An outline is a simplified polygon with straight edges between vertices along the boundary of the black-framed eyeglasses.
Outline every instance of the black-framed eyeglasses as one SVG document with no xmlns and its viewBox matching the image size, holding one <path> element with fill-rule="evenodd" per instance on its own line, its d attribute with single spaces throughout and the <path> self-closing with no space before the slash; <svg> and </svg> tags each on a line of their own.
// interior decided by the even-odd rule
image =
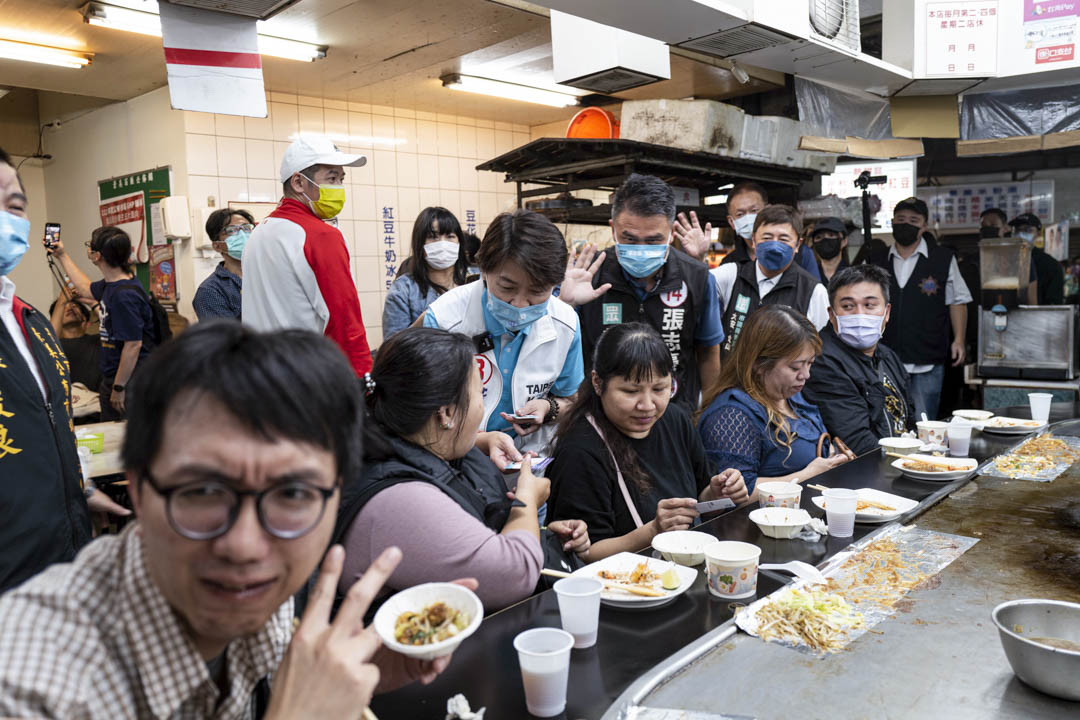
<svg viewBox="0 0 1080 720">
<path fill-rule="evenodd" d="M 272 536 L 283 539 L 296 539 L 311 531 L 321 520 L 328 500 L 336 493 L 337 487 L 327 489 L 302 481 L 288 481 L 258 492 L 237 490 L 222 482 L 210 480 L 197 481 L 163 489 L 147 470 L 140 476 L 160 495 L 165 499 L 166 515 L 172 528 L 183 537 L 194 540 L 208 540 L 221 536 L 230 530 L 239 515 L 241 500 L 246 496 L 254 497 L 259 524 Z"/>
</svg>

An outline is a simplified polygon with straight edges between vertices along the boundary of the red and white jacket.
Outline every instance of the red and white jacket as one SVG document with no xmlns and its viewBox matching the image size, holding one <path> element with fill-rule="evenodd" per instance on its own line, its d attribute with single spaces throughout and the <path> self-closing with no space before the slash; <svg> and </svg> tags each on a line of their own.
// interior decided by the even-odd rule
<svg viewBox="0 0 1080 720">
<path fill-rule="evenodd" d="M 291 328 L 302 328 L 324 334 L 338 344 L 359 376 L 371 370 L 372 362 L 346 243 L 340 230 L 319 218 L 305 205 L 293 199 L 283 198 L 276 209 L 255 228 L 243 252 L 242 320 L 246 324 L 263 331 Z"/>
</svg>

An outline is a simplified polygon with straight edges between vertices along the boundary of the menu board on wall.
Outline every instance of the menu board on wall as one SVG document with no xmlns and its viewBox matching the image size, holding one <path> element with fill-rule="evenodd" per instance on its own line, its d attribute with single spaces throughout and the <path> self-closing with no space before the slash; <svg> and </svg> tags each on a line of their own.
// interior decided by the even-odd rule
<svg viewBox="0 0 1080 720">
<path fill-rule="evenodd" d="M 821 195 L 834 194 L 841 198 L 856 197 L 861 196 L 861 190 L 855 186 L 854 181 L 863 171 L 869 171 L 873 175 L 885 175 L 888 179 L 884 185 L 871 185 L 868 189 L 870 193 L 879 197 L 882 203 L 881 209 L 872 219 L 873 231 L 887 234 L 891 232 L 892 219 L 894 206 L 902 200 L 911 197 L 916 187 L 916 160 L 883 161 L 870 160 L 852 163 L 838 163 L 834 173 L 821 176 Z"/>
<path fill-rule="evenodd" d="M 998 37 L 998 0 L 953 0 L 926 3 L 923 18 L 925 22 L 925 77 L 989 77 L 997 74 Z"/>
<path fill-rule="evenodd" d="M 973 229 L 979 226 L 981 213 L 988 208 L 1002 209 L 1010 219 L 1022 213 L 1030 212 L 1036 214 L 1046 226 L 1054 219 L 1054 180 L 1037 180 L 1033 181 L 1003 182 L 929 187 L 920 187 L 916 194 L 927 203 L 930 212 L 929 225 L 942 229 Z"/>
</svg>

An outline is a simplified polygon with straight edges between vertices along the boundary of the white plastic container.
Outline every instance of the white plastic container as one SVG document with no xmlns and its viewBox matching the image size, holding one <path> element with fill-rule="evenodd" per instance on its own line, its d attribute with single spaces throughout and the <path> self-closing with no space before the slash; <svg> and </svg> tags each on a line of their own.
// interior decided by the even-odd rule
<svg viewBox="0 0 1080 720">
<path fill-rule="evenodd" d="M 932 420 L 928 421 L 920 421 L 916 423 L 919 438 L 925 444 L 941 447 L 945 446 L 946 432 L 949 423 Z"/>
<path fill-rule="evenodd" d="M 430 660 L 451 654 L 464 640 L 476 631 L 483 619 L 483 606 L 478 597 L 471 591 L 463 586 L 451 583 L 427 583 L 405 589 L 386 600 L 377 611 L 373 621 L 376 632 L 386 647 L 400 654 L 422 660 Z M 395 641 L 394 631 L 397 618 L 406 611 L 417 612 L 437 602 L 442 602 L 469 617 L 469 625 L 454 636 L 433 644 L 423 645 L 408 645 Z"/>
<path fill-rule="evenodd" d="M 764 508 L 771 507 L 779 507 L 792 509 L 800 506 L 802 486 L 796 483 L 776 482 L 765 482 L 756 484 L 760 507 Z"/>
<path fill-rule="evenodd" d="M 858 496 L 855 490 L 841 488 L 828 488 L 822 494 L 825 499 L 825 506 L 829 535 L 835 537 L 842 538 L 851 537 L 853 534 Z"/>
<path fill-rule="evenodd" d="M 782 539 L 790 539 L 799 533 L 811 519 L 810 514 L 800 508 L 793 509 L 776 507 L 754 509 L 748 516 L 767 537 Z"/>
<path fill-rule="evenodd" d="M 556 594 L 561 618 L 562 628 L 574 637 L 574 648 L 578 649 L 592 647 L 596 642 L 598 630 L 598 618 L 603 584 L 595 578 L 579 577 L 569 577 L 557 581 L 553 588 Z"/>
<path fill-rule="evenodd" d="M 906 455 L 918 452 L 923 444 L 923 442 L 917 438 L 895 437 L 879 438 L 879 445 L 884 452 Z"/>
<path fill-rule="evenodd" d="M 1051 393 L 1028 393 L 1029 400 L 1032 419 L 1044 423 L 1048 422 L 1051 402 L 1053 397 Z"/>
<path fill-rule="evenodd" d="M 566 704 L 566 693 L 571 650 L 574 644 L 574 637 L 566 631 L 554 628 L 537 628 L 518 633 L 513 642 L 520 664 L 528 712 L 539 717 L 553 717 L 563 712 Z"/>
<path fill-rule="evenodd" d="M 966 458 L 969 453 L 970 443 L 972 431 L 972 424 L 959 418 L 954 417 L 952 422 L 948 423 L 947 436 L 950 456 Z"/>
<path fill-rule="evenodd" d="M 707 583 L 711 594 L 724 599 L 739 599 L 754 596 L 757 591 L 758 566 L 761 550 L 757 545 L 736 541 L 720 541 L 706 547 Z"/>
<path fill-rule="evenodd" d="M 705 558 L 704 551 L 707 546 L 719 541 L 717 537 L 703 532 L 685 530 L 683 531 L 670 531 L 657 534 L 653 539 L 651 545 L 665 559 L 687 567 L 692 567 L 703 563 Z"/>
</svg>

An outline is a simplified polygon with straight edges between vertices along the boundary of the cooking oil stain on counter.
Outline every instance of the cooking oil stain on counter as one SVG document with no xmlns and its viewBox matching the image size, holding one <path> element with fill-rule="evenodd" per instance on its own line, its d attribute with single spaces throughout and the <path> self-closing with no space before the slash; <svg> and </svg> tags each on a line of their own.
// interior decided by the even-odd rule
<svg viewBox="0 0 1080 720">
<path fill-rule="evenodd" d="M 1041 597 L 1075 602 L 1080 592 L 1080 467 L 1075 466 L 1051 483 L 981 477 L 934 507 L 914 521 L 921 527 L 973 537 L 994 538 L 993 542 L 979 542 L 952 565 L 952 572 L 966 573 L 973 582 L 992 574 L 996 581 L 1005 583 L 1013 597 Z"/>
</svg>

